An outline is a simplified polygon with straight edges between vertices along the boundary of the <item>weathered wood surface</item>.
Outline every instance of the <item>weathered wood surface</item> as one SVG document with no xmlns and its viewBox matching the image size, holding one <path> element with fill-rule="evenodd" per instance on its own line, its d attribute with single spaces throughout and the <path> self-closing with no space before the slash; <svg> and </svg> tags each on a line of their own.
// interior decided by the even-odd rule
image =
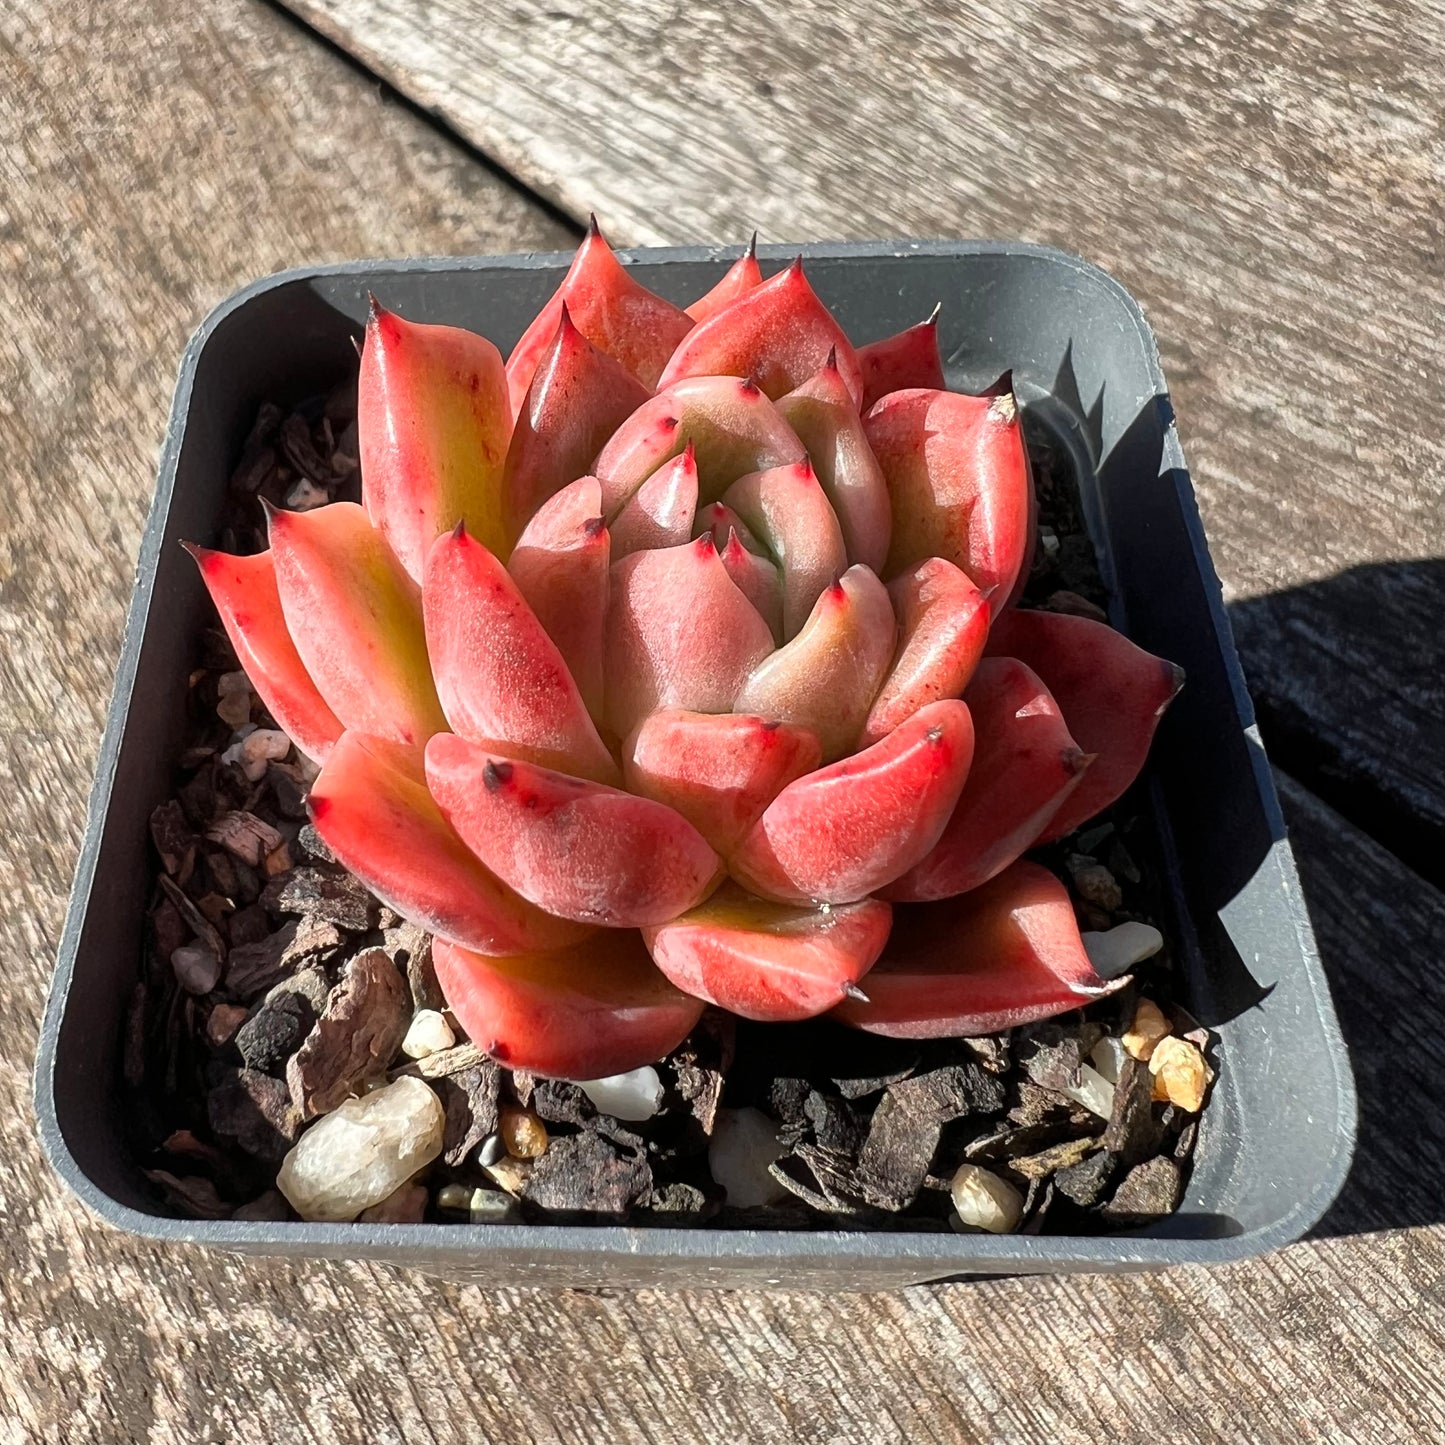
<svg viewBox="0 0 1445 1445">
<path fill-rule="evenodd" d="M 1445 931 L 1445 900 L 1303 793 L 1289 792 L 1307 890 L 1357 1054 L 1363 1098 L 1361 1163 L 1323 1238 L 1230 1269 L 1117 1279 L 1017 1280 L 866 1296 L 486 1292 L 365 1266 L 249 1261 L 137 1244 L 98 1227 L 49 1174 L 33 1139 L 28 1078 L 174 368 L 186 334 L 214 300 L 256 271 L 333 255 L 524 248 L 562 243 L 558 228 L 409 114 L 383 105 L 372 87 L 262 7 L 113 0 L 106 7 L 0 2 L 0 265 L 7 316 L 0 351 L 0 780 L 8 806 L 0 885 L 0 1442 L 489 1441 L 533 1442 L 694 1440 L 1132 1442 L 1171 1440 L 1404 1442 L 1445 1436 L 1442 1183 L 1434 1112 L 1445 1020 L 1439 988 L 1423 987 Z"/>
<path fill-rule="evenodd" d="M 1145 1 L 1101 7 L 1037 0 L 1008 5 L 839 5 L 833 0 L 734 0 L 719 6 L 679 6 L 666 0 L 476 6 L 469 0 L 284 0 L 287 4 L 574 217 L 595 209 L 616 240 L 638 243 L 814 237 L 1021 236 L 1077 251 L 1109 269 L 1140 298 L 1156 330 L 1226 596 L 1251 602 L 1236 613 L 1242 651 L 1268 729 L 1290 744 L 1310 738 L 1299 762 L 1355 816 L 1393 825 L 1416 864 L 1445 874 L 1445 640 L 1419 616 L 1438 607 L 1442 575 L 1415 560 L 1438 556 L 1445 527 L 1445 150 L 1445 18 L 1433 0 Z"/>
</svg>

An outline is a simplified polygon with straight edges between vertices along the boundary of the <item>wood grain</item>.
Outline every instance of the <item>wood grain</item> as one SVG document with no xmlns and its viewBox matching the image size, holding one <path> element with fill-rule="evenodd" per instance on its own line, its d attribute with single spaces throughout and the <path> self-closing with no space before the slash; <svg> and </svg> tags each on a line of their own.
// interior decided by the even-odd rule
<svg viewBox="0 0 1445 1445">
<path fill-rule="evenodd" d="M 453 1442 L 858 1441 L 1149 1442 L 1165 1440 L 1406 1442 L 1445 1436 L 1442 1187 L 1422 1166 L 1407 1195 L 1390 1182 L 1417 1149 L 1413 1109 L 1438 1074 L 1442 1000 L 1419 983 L 1445 929 L 1442 898 L 1306 795 L 1288 796 L 1325 957 L 1362 1048 L 1367 1177 L 1353 1181 L 1331 1224 L 1354 1234 L 1302 1243 L 1264 1261 L 1150 1277 L 1014 1280 L 868 1296 L 488 1292 L 362 1265 L 246 1260 L 138 1243 L 99 1228 L 48 1172 L 33 1138 L 28 1078 L 173 370 L 185 334 L 212 302 L 254 271 L 342 254 L 520 248 L 561 242 L 557 227 L 264 8 L 112 0 L 105 6 L 0 3 L 0 245 L 8 311 L 0 351 L 0 780 L 7 807 L 0 880 L 0 1442 Z"/>
<path fill-rule="evenodd" d="M 1296 717 L 1310 720 L 1320 751 L 1300 758 L 1360 816 L 1423 826 L 1425 846 L 1400 845 L 1425 863 L 1445 840 L 1445 645 L 1439 628 L 1418 628 L 1417 585 L 1381 586 L 1369 567 L 1438 555 L 1445 518 L 1445 117 L 1437 81 L 1445 69 L 1445 18 L 1432 0 L 1148 1 L 1099 8 L 1049 0 L 977 5 L 738 1 L 682 6 L 663 0 L 472 5 L 468 0 L 287 0 L 288 5 L 577 218 L 592 210 L 626 243 L 764 239 L 1018 235 L 1080 252 L 1115 273 L 1141 300 L 1157 331 L 1218 567 L 1230 600 L 1262 599 L 1239 614 L 1241 649 L 1268 722 L 1290 741 Z M 1357 593 L 1369 594 L 1369 625 L 1351 626 Z"/>
</svg>

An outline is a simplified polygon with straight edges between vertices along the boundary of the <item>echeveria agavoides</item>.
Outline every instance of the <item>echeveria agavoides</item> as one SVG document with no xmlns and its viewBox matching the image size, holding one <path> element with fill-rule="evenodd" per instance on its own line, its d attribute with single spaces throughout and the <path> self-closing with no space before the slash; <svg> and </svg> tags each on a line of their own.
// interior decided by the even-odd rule
<svg viewBox="0 0 1445 1445">
<path fill-rule="evenodd" d="M 373 304 L 362 354 L 358 419 L 364 499 L 270 517 L 270 549 L 250 558 L 192 549 L 241 662 L 276 721 L 322 769 L 309 797 L 314 826 L 339 858 L 391 907 L 436 935 L 438 980 L 471 1039 L 508 1065 L 575 1079 L 620 1072 L 657 1059 L 683 1040 L 707 1002 L 762 1021 L 830 1013 L 863 1029 L 915 1037 L 986 1032 L 1067 1010 L 1112 987 L 1092 972 L 1063 885 L 1022 855 L 1110 805 L 1136 776 L 1181 673 L 1097 621 L 1016 607 L 1032 553 L 1035 507 L 1017 400 L 1007 382 L 978 397 L 946 389 L 934 318 L 855 347 L 796 262 L 765 279 L 751 247 L 713 289 L 684 309 L 645 290 L 592 227 L 563 283 L 504 362 L 491 342 L 455 327 L 409 322 Z"/>
</svg>

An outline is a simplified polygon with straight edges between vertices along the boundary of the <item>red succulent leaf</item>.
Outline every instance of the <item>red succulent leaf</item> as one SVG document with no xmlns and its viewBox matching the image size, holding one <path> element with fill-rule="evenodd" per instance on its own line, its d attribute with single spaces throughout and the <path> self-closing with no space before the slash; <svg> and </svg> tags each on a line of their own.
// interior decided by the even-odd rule
<svg viewBox="0 0 1445 1445">
<path fill-rule="evenodd" d="M 847 999 L 832 1012 L 841 1021 L 873 1033 L 906 1038 L 976 1036 L 1015 1027 L 1081 1007 L 1126 985 L 1128 976 L 1106 981 L 1096 974 L 1085 951 L 1067 890 L 1048 870 L 1022 860 L 982 887 L 941 904 L 897 908 L 890 942 L 868 976 L 867 1001 Z"/>
<path fill-rule="evenodd" d="M 686 309 L 688 315 L 696 324 L 706 321 L 744 294 L 761 284 L 762 276 L 756 257 L 756 232 L 746 250 L 713 288 Z"/>
<path fill-rule="evenodd" d="M 701 905 L 669 923 L 643 931 L 655 963 L 670 980 L 686 992 L 746 1018 L 763 1021 L 801 1020 L 821 1014 L 847 997 L 883 950 L 892 923 L 889 905 L 873 899 L 833 908 L 803 907 L 759 899 L 730 883 Z"/>
<path fill-rule="evenodd" d="M 732 377 L 700 377 L 683 381 L 651 398 L 624 423 L 598 455 L 592 468 L 602 485 L 604 516 L 614 517 L 628 499 L 657 468 L 692 444 L 698 469 L 700 506 L 712 503 L 739 475 L 798 460 L 803 457 L 803 447 L 771 402 L 754 383 Z"/>
<path fill-rule="evenodd" d="M 585 473 L 607 439 L 651 394 L 617 361 L 591 344 L 576 326 L 564 304 L 551 343 L 544 352 L 519 410 L 506 459 L 504 484 L 507 542 L 514 542 L 538 508 L 559 489 Z"/>
<path fill-rule="evenodd" d="M 835 358 L 831 354 L 823 369 L 777 402 L 778 410 L 802 441 L 841 526 L 849 558 L 881 573 L 888 556 L 892 522 L 887 484 L 865 436 L 858 409 L 843 380 Z"/>
<path fill-rule="evenodd" d="M 855 902 L 885 886 L 920 861 L 937 842 L 962 790 L 973 752 L 973 729 L 966 704 L 956 699 L 929 704 L 884 740 L 851 757 L 811 773 L 784 788 L 746 838 L 730 863 L 732 874 L 757 894 L 783 901 Z"/>
<path fill-rule="evenodd" d="M 805 730 L 752 716 L 733 714 L 705 714 L 665 708 L 648 716 L 630 737 L 623 751 L 623 766 L 628 789 L 672 807 L 696 827 L 715 850 L 727 857 L 786 785 L 817 768 L 822 753 L 817 739 Z"/>
<path fill-rule="evenodd" d="M 560 287 L 523 334 L 508 359 L 506 369 L 514 413 L 519 411 L 543 356 L 555 336 L 564 303 L 580 332 L 596 347 L 615 359 L 648 389 L 654 388 L 669 357 L 694 324 L 687 314 L 644 287 L 627 272 L 597 228 L 595 217 Z"/>
<path fill-rule="evenodd" d="M 869 569 L 857 564 L 819 594 L 808 619 L 795 638 L 755 666 L 736 698 L 736 709 L 804 727 L 820 739 L 824 761 L 831 762 L 852 752 L 894 651 L 896 625 L 888 591 Z"/>
<path fill-rule="evenodd" d="M 1044 834 L 1061 808 L 1087 777 L 1091 758 L 1077 746 L 1053 697 L 1030 668 L 1013 658 L 984 658 L 964 696 L 975 726 L 975 750 L 972 770 L 952 815 L 936 846 L 920 863 L 884 890 L 894 901 L 943 899 L 976 888 L 1003 870 Z"/>
<path fill-rule="evenodd" d="M 783 597 L 782 582 L 778 567 L 768 558 L 748 550 L 734 528 L 729 530 L 719 552 L 719 557 L 729 577 L 763 618 L 767 624 L 775 642 L 781 642 L 783 635 Z"/>
<path fill-rule="evenodd" d="M 426 774 L 432 796 L 466 843 L 495 874 L 525 898 L 557 916 L 612 927 L 635 927 L 662 922 L 697 904 L 721 878 L 720 859 L 695 828 L 673 809 L 645 798 L 500 755 L 449 733 L 434 736 L 426 751 Z"/>
<path fill-rule="evenodd" d="M 959 568 L 939 557 L 925 560 L 894 579 L 888 589 L 901 632 L 896 657 L 869 714 L 862 736 L 865 745 L 880 740 L 928 702 L 961 695 L 976 667 L 987 638 L 991 614 L 988 599 Z"/>
<path fill-rule="evenodd" d="M 609 592 L 610 535 L 600 515 L 601 490 L 596 478 L 582 477 L 545 502 L 527 526 L 508 560 L 508 569 L 529 606 L 560 651 L 593 719 L 602 718 L 604 693 L 603 660 L 605 625 Z"/>
<path fill-rule="evenodd" d="M 689 332 L 679 343 L 657 383 L 663 389 L 689 377 L 727 375 L 752 378 L 768 396 L 777 399 L 804 382 L 824 365 L 831 351 L 836 351 L 838 367 L 855 404 L 862 394 L 861 370 L 850 341 L 804 277 L 800 258 L 770 279 L 753 288 Z"/>
<path fill-rule="evenodd" d="M 613 566 L 606 632 L 606 708 L 609 725 L 618 737 L 625 737 L 641 719 L 661 706 L 704 712 L 727 712 L 751 669 L 774 648 L 769 626 L 730 578 L 708 535 L 681 546 L 633 554 Z"/>
<path fill-rule="evenodd" d="M 561 947 L 587 935 L 587 927 L 550 915 L 522 899 L 485 868 L 442 816 L 425 785 L 420 752 L 349 731 L 337 742 L 309 793 L 308 806 L 315 828 L 332 853 L 387 905 L 432 932 L 486 954 Z"/>
<path fill-rule="evenodd" d="M 938 308 L 934 313 L 926 320 L 885 339 L 860 347 L 857 353 L 863 377 L 863 396 L 860 410 L 867 411 L 885 395 L 901 390 L 920 388 L 940 391 L 946 387 L 938 341 Z"/>
<path fill-rule="evenodd" d="M 240 663 L 268 711 L 301 752 L 318 762 L 324 760 L 344 728 L 313 683 L 286 627 L 270 551 L 240 557 L 184 543 L 194 558 Z"/>
<path fill-rule="evenodd" d="M 439 984 L 457 1020 L 480 1049 L 507 1066 L 551 1077 L 585 1080 L 626 1072 L 660 1059 L 680 1045 L 697 1023 L 705 1005 L 675 988 L 653 965 L 639 933 L 605 930 L 570 949 L 505 958 L 486 958 L 438 939 L 432 952 Z"/>
<path fill-rule="evenodd" d="M 452 729 L 462 737 L 534 763 L 600 782 L 619 782 L 618 768 L 599 736 L 561 654 L 505 568 L 494 555 L 460 528 L 436 540 L 428 560 L 423 595 L 427 646 L 441 702 Z"/>
<path fill-rule="evenodd" d="M 961 568 L 981 590 L 999 589 L 1000 597 L 1008 596 L 1020 576 L 1030 544 L 1031 485 L 1017 406 L 1013 395 L 971 397 L 949 392 L 913 389 L 885 396 L 864 418 L 864 430 L 888 482 L 894 522 L 886 574 L 891 578 L 928 557 L 940 556 Z"/>
<path fill-rule="evenodd" d="M 1050 612 L 1009 609 L 995 621 L 988 643 L 988 653 L 1017 657 L 1035 671 L 1052 693 L 1078 746 L 1095 757 L 1086 774 L 1050 821 L 1040 841 L 1059 839 L 1116 800 L 1136 778 L 1144 763 L 1159 719 L 1183 686 L 1183 669 L 1136 646 L 1115 629 L 1087 618 Z"/>
<path fill-rule="evenodd" d="M 820 593 L 848 567 L 847 552 L 839 522 L 808 459 L 740 476 L 723 494 L 723 502 L 734 510 L 781 568 L 784 638 L 794 637 L 805 624 Z"/>
<path fill-rule="evenodd" d="M 286 626 L 317 689 L 347 728 L 417 747 L 447 726 L 432 680 L 423 626 L 420 590 L 359 505 L 340 501 L 306 512 L 268 511 L 271 551 Z"/>
<path fill-rule="evenodd" d="M 364 503 L 367 513 L 411 578 L 420 585 L 428 549 L 437 536 L 462 521 L 491 548 L 504 547 L 508 541 L 500 509 L 500 484 L 513 424 L 501 356 L 489 340 L 460 328 L 409 323 L 373 303 L 360 365 L 357 420 Z"/>
<path fill-rule="evenodd" d="M 613 561 L 637 551 L 670 547 L 687 542 L 692 535 L 698 495 L 698 478 L 694 447 L 689 443 L 682 453 L 655 471 L 623 506 L 611 524 Z"/>
</svg>

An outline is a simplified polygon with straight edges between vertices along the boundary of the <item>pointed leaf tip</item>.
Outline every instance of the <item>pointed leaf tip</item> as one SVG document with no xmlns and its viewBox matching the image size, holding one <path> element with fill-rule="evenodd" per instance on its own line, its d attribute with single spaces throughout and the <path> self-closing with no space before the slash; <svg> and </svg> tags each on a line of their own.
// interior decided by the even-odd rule
<svg viewBox="0 0 1445 1445">
<path fill-rule="evenodd" d="M 1010 608 L 997 619 L 988 641 L 988 653 L 1016 658 L 1035 671 L 1056 700 L 1074 740 L 1084 752 L 1097 755 L 1077 787 L 1050 821 L 1039 841 L 1048 842 L 1065 835 L 1117 799 L 1134 780 L 1144 764 L 1159 718 L 1177 691 L 1178 675 L 1174 665 L 1140 648 L 1107 624 L 1072 615 Z"/>
<path fill-rule="evenodd" d="M 368 306 L 368 320 L 374 322 L 379 321 L 384 312 L 374 292 L 368 290 L 367 294 Z"/>
<path fill-rule="evenodd" d="M 927 909 L 898 910 L 896 927 L 887 949 L 867 975 L 868 1005 L 850 1001 L 835 1008 L 833 1016 L 850 1025 L 887 1036 L 907 1038 L 974 1036 L 1006 1029 L 1063 1013 L 1121 987 L 1120 981 L 1101 979 L 1088 958 L 1066 889 L 1047 870 L 1023 860 L 979 888 Z"/>
</svg>

